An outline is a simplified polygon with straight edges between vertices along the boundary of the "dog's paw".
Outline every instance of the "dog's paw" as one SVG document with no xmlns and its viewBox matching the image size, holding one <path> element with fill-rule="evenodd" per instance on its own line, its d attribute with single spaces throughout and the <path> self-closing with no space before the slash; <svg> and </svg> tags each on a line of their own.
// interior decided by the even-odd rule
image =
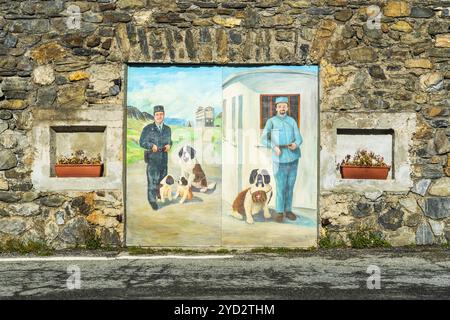
<svg viewBox="0 0 450 320">
<path fill-rule="evenodd" d="M 254 220 L 252 219 L 248 219 L 245 221 L 249 224 L 254 224 Z"/>
<path fill-rule="evenodd" d="M 243 220 L 243 216 L 237 212 L 233 211 L 231 212 L 231 216 L 237 219 L 242 220 Z"/>
<path fill-rule="evenodd" d="M 180 200 L 179 203 L 182 204 L 184 203 L 184 200 Z"/>
<path fill-rule="evenodd" d="M 264 218 L 267 219 L 271 219 L 272 217 L 270 213 L 266 213 L 268 214 L 264 213 Z"/>
<path fill-rule="evenodd" d="M 202 188 L 201 187 L 200 192 L 204 193 L 209 189 L 205 188 Z"/>
<path fill-rule="evenodd" d="M 214 190 L 216 187 L 216 182 L 211 182 L 213 183 L 208 184 L 207 189 L 210 190 Z"/>
</svg>

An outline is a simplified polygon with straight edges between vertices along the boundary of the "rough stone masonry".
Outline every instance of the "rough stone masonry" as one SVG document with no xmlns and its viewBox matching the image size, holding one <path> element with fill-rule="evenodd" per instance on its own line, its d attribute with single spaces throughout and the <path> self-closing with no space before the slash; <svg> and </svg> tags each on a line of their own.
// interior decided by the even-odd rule
<svg viewBox="0 0 450 320">
<path fill-rule="evenodd" d="M 33 130 L 46 113 L 49 119 L 76 124 L 82 112 L 87 112 L 98 118 L 108 111 L 123 112 L 125 67 L 127 63 L 213 63 L 314 64 L 320 66 L 321 148 L 329 149 L 335 130 L 329 130 L 335 122 L 353 118 L 357 128 L 375 128 L 378 122 L 377 115 L 389 127 L 403 114 L 413 122 L 412 133 L 406 135 L 404 156 L 410 182 L 403 190 L 387 190 L 376 186 L 370 190 L 350 185 L 345 188 L 326 188 L 321 183 L 319 235 L 347 241 L 347 234 L 364 227 L 379 233 L 394 245 L 423 244 L 442 244 L 450 241 L 450 103 L 448 91 L 450 87 L 450 2 L 430 0 L 393 1 L 329 0 L 190 1 L 186 0 L 10 1 L 0 0 L 0 244 L 10 239 L 42 241 L 55 248 L 63 248 L 85 243 L 88 237 L 97 234 L 106 245 L 124 245 L 124 197 L 122 189 L 97 188 L 83 191 L 44 190 L 32 180 L 33 165 L 46 140 L 33 137 Z M 118 159 L 122 159 L 122 140 L 114 151 Z M 377 7 L 381 14 L 378 27 L 370 26 L 371 21 L 377 18 Z M 322 178 L 336 173 L 321 170 Z M 321 167 L 330 159 L 321 157 Z M 370 123 L 365 121 L 369 113 L 373 117 Z"/>
</svg>

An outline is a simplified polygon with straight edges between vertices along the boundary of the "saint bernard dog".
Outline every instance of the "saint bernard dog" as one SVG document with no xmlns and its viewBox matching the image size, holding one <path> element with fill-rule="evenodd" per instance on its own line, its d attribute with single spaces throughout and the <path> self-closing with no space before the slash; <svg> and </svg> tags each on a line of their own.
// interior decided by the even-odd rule
<svg viewBox="0 0 450 320">
<path fill-rule="evenodd" d="M 232 207 L 232 217 L 242 220 L 245 215 L 247 224 L 253 224 L 254 222 L 253 215 L 257 214 L 263 209 L 265 219 L 270 219 L 271 216 L 268 205 L 272 197 L 273 192 L 270 183 L 270 176 L 267 170 L 263 169 L 262 170 L 254 169 L 251 173 L 249 179 L 250 187 L 240 192 L 234 201 Z"/>
<path fill-rule="evenodd" d="M 179 158 L 179 163 L 181 170 L 181 177 L 186 178 L 188 182 L 188 186 L 193 188 L 193 191 L 205 192 L 209 190 L 214 190 L 216 186 L 215 182 L 208 184 L 207 180 L 206 175 L 203 170 L 196 157 L 196 152 L 194 148 L 188 145 L 181 147 L 178 154 Z"/>
</svg>

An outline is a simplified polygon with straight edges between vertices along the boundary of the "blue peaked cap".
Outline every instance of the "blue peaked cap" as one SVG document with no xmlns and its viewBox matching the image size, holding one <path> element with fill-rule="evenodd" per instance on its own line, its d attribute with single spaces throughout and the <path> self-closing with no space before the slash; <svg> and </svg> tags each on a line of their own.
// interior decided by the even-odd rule
<svg viewBox="0 0 450 320">
<path fill-rule="evenodd" d="M 288 103 L 289 101 L 288 97 L 284 97 L 284 96 L 282 97 L 277 97 L 275 100 L 275 104 L 282 103 Z"/>
</svg>

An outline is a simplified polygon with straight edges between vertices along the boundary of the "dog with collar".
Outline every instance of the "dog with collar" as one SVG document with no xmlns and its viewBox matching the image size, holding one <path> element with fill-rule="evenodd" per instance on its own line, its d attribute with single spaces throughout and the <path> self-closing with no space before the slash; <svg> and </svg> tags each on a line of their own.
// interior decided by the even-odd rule
<svg viewBox="0 0 450 320">
<path fill-rule="evenodd" d="M 213 190 L 217 184 L 215 182 L 208 184 L 207 180 L 206 175 L 196 157 L 196 151 L 192 146 L 186 145 L 179 150 L 178 155 L 179 159 L 179 163 L 181 170 L 181 176 L 187 179 L 188 183 L 190 187 L 197 189 L 201 192 L 205 192 L 209 190 Z"/>
<path fill-rule="evenodd" d="M 163 202 L 165 202 L 167 198 L 170 202 L 172 199 L 172 186 L 174 183 L 174 178 L 170 175 L 166 175 L 161 181 L 159 191 L 160 195 L 160 199 L 157 200 Z"/>
<path fill-rule="evenodd" d="M 232 217 L 242 220 L 245 215 L 247 224 L 253 224 L 254 222 L 253 215 L 257 214 L 263 209 L 265 219 L 270 219 L 271 216 L 268 205 L 271 199 L 273 192 L 270 183 L 270 176 L 267 170 L 263 169 L 262 170 L 254 169 L 251 173 L 249 179 L 250 187 L 240 192 L 234 201 L 232 207 Z"/>
</svg>

